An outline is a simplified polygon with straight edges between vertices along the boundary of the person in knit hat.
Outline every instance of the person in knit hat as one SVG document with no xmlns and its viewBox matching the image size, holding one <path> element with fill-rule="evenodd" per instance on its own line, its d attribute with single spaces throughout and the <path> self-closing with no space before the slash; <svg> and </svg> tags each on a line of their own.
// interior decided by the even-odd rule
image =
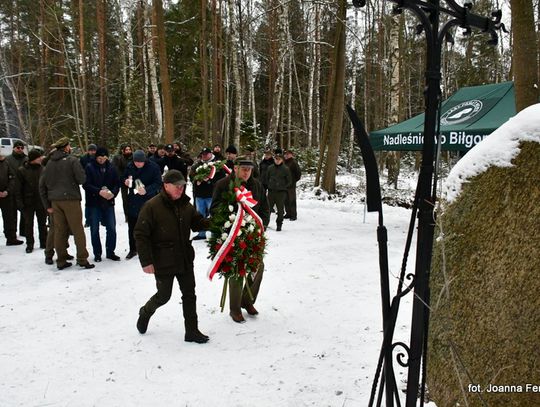
<svg viewBox="0 0 540 407">
<path fill-rule="evenodd" d="M 24 149 L 26 144 L 21 140 L 16 140 L 13 144 L 13 149 L 12 153 L 6 159 L 13 173 L 16 174 L 19 167 L 21 167 L 28 159 L 27 154 L 26 156 Z M 25 221 L 23 212 L 21 211 L 19 223 L 19 235 L 24 236 L 25 232 Z M 15 195 L 16 194 L 12 194 L 10 198 L 9 198 L 12 202 L 13 207 L 16 208 Z M 14 210 L 13 215 L 15 218 L 15 224 L 17 224 L 17 209 Z"/>
<path fill-rule="evenodd" d="M 26 253 L 32 253 L 35 244 L 34 235 L 34 217 L 37 219 L 39 239 L 39 245 L 41 249 L 45 249 L 47 236 L 47 228 L 46 224 L 47 218 L 47 212 L 40 198 L 39 189 L 39 181 L 43 168 L 41 164 L 43 157 L 42 151 L 38 149 L 31 149 L 28 154 L 28 159 L 17 171 L 16 191 L 15 196 L 17 207 L 23 214 L 25 222 Z"/>
<path fill-rule="evenodd" d="M 115 198 L 118 194 L 120 190 L 120 180 L 115 168 L 110 162 L 108 158 L 108 150 L 103 147 L 96 148 L 95 159 L 86 166 L 86 181 L 83 185 L 86 196 L 86 207 L 90 215 L 90 227 L 91 239 L 95 262 L 102 262 L 102 246 L 100 236 L 100 224 L 106 228 L 106 240 L 105 244 L 106 254 L 106 258 L 115 261 L 119 261 L 120 257 L 115 253 L 117 237 L 116 230 L 116 221 L 114 208 Z"/>
<path fill-rule="evenodd" d="M 127 215 L 128 227 L 129 251 L 126 257 L 128 260 L 138 255 L 134 233 L 134 229 L 140 212 L 144 204 L 153 197 L 158 194 L 162 184 L 161 174 L 159 166 L 154 162 L 147 159 L 145 152 L 142 150 L 136 150 L 133 154 L 133 161 L 129 162 L 125 171 L 121 179 L 121 184 L 125 186 L 127 190 Z"/>
</svg>

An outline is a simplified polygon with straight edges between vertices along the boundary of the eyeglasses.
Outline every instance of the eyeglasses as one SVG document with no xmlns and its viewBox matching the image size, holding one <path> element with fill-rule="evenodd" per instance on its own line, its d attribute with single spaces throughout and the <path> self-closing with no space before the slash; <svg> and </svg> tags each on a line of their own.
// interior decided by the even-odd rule
<svg viewBox="0 0 540 407">
<path fill-rule="evenodd" d="M 21 149 L 21 150 L 25 148 L 22 146 L 17 146 L 13 148 L 16 149 Z"/>
</svg>

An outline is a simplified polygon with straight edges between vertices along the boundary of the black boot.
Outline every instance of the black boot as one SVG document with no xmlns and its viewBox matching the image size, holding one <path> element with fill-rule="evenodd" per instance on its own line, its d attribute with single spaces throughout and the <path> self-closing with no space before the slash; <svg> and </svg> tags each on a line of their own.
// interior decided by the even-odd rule
<svg viewBox="0 0 540 407">
<path fill-rule="evenodd" d="M 142 334 L 146 333 L 148 326 L 149 321 L 151 317 L 151 315 L 149 315 L 145 312 L 144 307 L 141 307 L 140 311 L 139 312 L 139 317 L 136 325 L 138 330 L 140 334 Z"/>
<path fill-rule="evenodd" d="M 202 333 L 197 329 L 194 330 L 186 331 L 185 337 L 185 341 L 188 342 L 193 342 L 201 344 L 208 342 L 209 338 L 208 336 Z"/>
<path fill-rule="evenodd" d="M 282 229 L 282 225 L 281 224 L 277 224 L 276 232 L 277 231 L 281 231 Z"/>
</svg>

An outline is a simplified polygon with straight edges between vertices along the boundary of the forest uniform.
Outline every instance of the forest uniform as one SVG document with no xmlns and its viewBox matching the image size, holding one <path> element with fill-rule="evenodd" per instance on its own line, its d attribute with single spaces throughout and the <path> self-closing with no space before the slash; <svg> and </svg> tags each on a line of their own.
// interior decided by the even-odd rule
<svg viewBox="0 0 540 407">
<path fill-rule="evenodd" d="M 15 174 L 12 170 L 7 160 L 4 156 L 0 155 L 0 209 L 2 214 L 4 233 L 7 241 L 7 245 L 18 245 L 23 243 L 22 241 L 17 239 L 16 228 L 16 209 L 14 204 L 15 200 L 11 198 L 15 189 Z"/>
<path fill-rule="evenodd" d="M 34 246 L 34 215 L 37 219 L 39 239 L 39 244 L 40 248 L 45 249 L 47 236 L 47 212 L 40 198 L 39 187 L 39 181 L 43 168 L 40 162 L 34 161 L 42 156 L 41 152 L 36 149 L 32 149 L 29 153 L 29 159 L 17 170 L 16 197 L 17 208 L 22 211 L 25 221 L 26 253 L 32 253 Z"/>
<path fill-rule="evenodd" d="M 285 218 L 289 218 L 292 222 L 297 219 L 296 189 L 296 183 L 300 180 L 301 176 L 301 170 L 296 160 L 293 158 L 291 153 L 286 153 L 286 158 L 283 163 L 288 167 L 291 173 L 292 180 L 292 184 L 287 189 L 287 194 L 285 204 Z"/>
<path fill-rule="evenodd" d="M 22 141 L 18 140 L 14 142 L 12 154 L 8 155 L 6 159 L 10 166 L 13 173 L 16 175 L 18 170 L 28 159 L 23 150 L 25 145 Z M 12 194 L 10 199 L 12 200 L 12 204 L 14 208 L 13 215 L 15 218 L 15 223 L 17 223 L 17 209 L 21 212 L 19 223 L 19 234 L 24 237 L 25 231 L 25 224 L 24 213 L 21 209 L 17 207 L 15 194 Z M 14 181 L 17 182 L 17 179 Z"/>
<path fill-rule="evenodd" d="M 252 299 L 246 287 L 242 287 L 243 283 L 241 280 L 229 279 L 229 298 L 230 312 L 231 316 L 235 322 L 240 322 L 244 321 L 242 315 L 241 308 L 246 308 L 251 315 L 258 314 L 253 305 L 256 300 L 259 291 L 263 276 L 264 268 L 264 263 L 261 263 L 259 269 L 255 274 L 254 278 L 248 277 L 246 282 L 249 286 L 252 295 Z M 248 190 L 252 192 L 253 198 L 258 202 L 252 209 L 258 214 L 262 221 L 265 228 L 268 224 L 270 215 L 268 203 L 264 190 L 260 181 L 251 176 L 247 181 L 242 181 L 242 185 Z M 215 210 L 219 205 L 223 203 L 223 194 L 229 190 L 231 182 L 235 182 L 236 174 L 231 174 L 216 183 L 212 201 L 211 212 Z M 251 162 L 252 167 L 254 164 L 250 161 L 244 162 L 240 156 L 236 162 L 246 164 Z"/>
<path fill-rule="evenodd" d="M 277 231 L 281 230 L 284 217 L 284 207 L 288 189 L 292 183 L 292 179 L 291 174 L 287 166 L 283 164 L 283 160 L 278 158 L 273 165 L 270 166 L 267 171 L 266 179 L 268 187 L 268 203 L 270 208 L 276 206 L 277 214 L 276 224 L 277 226 Z"/>
<path fill-rule="evenodd" d="M 82 221 L 81 197 L 80 186 L 86 181 L 86 176 L 78 158 L 70 154 L 69 139 L 65 136 L 52 146 L 57 148 L 51 155 L 43 170 L 39 185 L 42 202 L 49 212 L 51 208 L 54 218 L 54 247 L 57 254 L 57 269 L 63 269 L 72 265 L 68 261 L 67 245 L 70 229 L 73 234 L 77 251 L 76 258 L 78 266 L 92 269 L 94 265 L 88 262 L 88 252 L 86 248 L 86 238 Z"/>
<path fill-rule="evenodd" d="M 139 311 L 139 319 L 137 326 L 140 333 L 145 333 L 150 318 L 159 307 L 167 303 L 171 296 L 174 279 L 178 281 L 182 295 L 182 304 L 186 336 L 186 341 L 204 343 L 209 338 L 198 331 L 198 321 L 196 309 L 194 266 L 195 253 L 190 240 L 190 231 L 197 231 L 208 227 L 210 222 L 198 213 L 190 202 L 190 198 L 183 194 L 180 198 L 173 200 L 166 191 L 164 186 L 160 193 L 145 204 L 139 214 L 134 233 L 140 261 L 142 267 L 153 265 L 157 291 Z M 176 183 L 181 187 L 185 186 L 185 180 L 179 171 L 171 170 L 165 174 L 163 182 L 172 184 Z"/>
</svg>

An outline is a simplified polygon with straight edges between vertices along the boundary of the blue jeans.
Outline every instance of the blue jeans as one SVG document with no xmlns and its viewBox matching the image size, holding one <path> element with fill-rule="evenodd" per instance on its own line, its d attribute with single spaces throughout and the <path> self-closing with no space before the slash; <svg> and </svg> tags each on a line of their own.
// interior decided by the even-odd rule
<svg viewBox="0 0 540 407">
<path fill-rule="evenodd" d="M 90 223 L 91 241 L 93 248 L 94 256 L 102 256 L 102 247 L 100 238 L 99 227 L 101 223 L 106 229 L 106 255 L 113 255 L 116 247 L 117 234 L 116 233 L 116 221 L 115 217 L 114 206 L 109 206 L 104 208 L 100 207 L 88 207 L 90 212 Z"/>
<path fill-rule="evenodd" d="M 196 202 L 196 206 L 197 210 L 203 217 L 207 218 L 210 214 L 210 207 L 212 202 L 212 198 L 203 198 L 197 197 L 195 198 Z M 206 237 L 206 231 L 205 231 L 200 230 L 198 234 L 199 237 Z"/>
</svg>

